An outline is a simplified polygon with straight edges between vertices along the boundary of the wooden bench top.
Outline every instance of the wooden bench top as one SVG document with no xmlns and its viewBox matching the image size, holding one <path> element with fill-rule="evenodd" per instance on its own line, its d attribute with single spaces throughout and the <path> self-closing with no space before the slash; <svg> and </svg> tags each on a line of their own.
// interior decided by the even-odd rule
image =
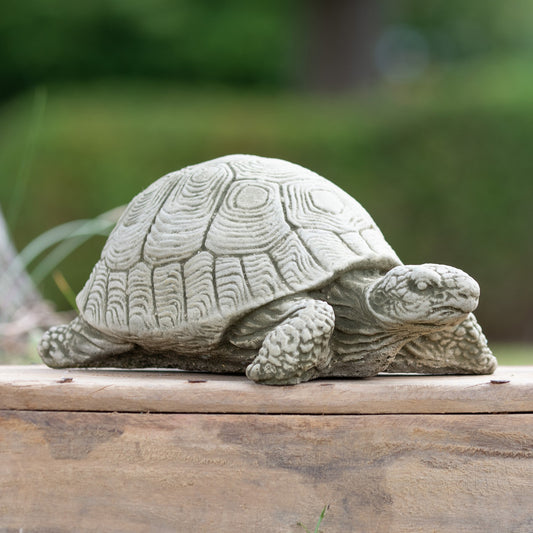
<svg viewBox="0 0 533 533">
<path fill-rule="evenodd" d="M 295 386 L 273 387 L 255 384 L 242 376 L 227 376 L 164 370 L 137 371 L 82 369 L 55 370 L 42 366 L 0 366 L 0 409 L 9 410 L 187 413 L 296 414 L 428 414 L 451 413 L 516 413 L 533 412 L 533 367 L 500 367 L 494 375 L 474 376 L 438 376 L 384 375 L 360 380 L 338 379 L 317 380 Z"/>
</svg>

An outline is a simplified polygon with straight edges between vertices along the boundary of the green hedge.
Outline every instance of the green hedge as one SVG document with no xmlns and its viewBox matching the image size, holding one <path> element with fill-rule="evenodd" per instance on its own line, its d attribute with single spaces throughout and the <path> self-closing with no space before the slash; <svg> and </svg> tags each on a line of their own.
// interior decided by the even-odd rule
<svg viewBox="0 0 533 533">
<path fill-rule="evenodd" d="M 243 86 L 256 85 L 277 86 L 290 80 L 291 47 L 294 39 L 293 23 L 297 6 L 294 2 L 281 0 L 229 0 L 222 2 L 207 0 L 153 0 L 149 2 L 134 0 L 92 0 L 88 2 L 74 2 L 67 0 L 4 0 L 0 25 L 0 99 L 38 83 L 56 82 L 60 80 L 87 80 L 109 77 L 113 79 L 143 77 L 199 83 L 223 83 Z"/>
<path fill-rule="evenodd" d="M 3 0 L 0 22 L 0 99 L 41 83 L 93 80 L 108 77 L 113 79 L 143 77 L 197 84 L 220 83 L 233 86 L 288 87 L 297 83 L 305 83 L 310 40 L 321 38 L 320 33 L 313 35 L 314 2 L 298 0 L 227 0 L 223 2 L 210 0 L 96 0 L 76 2 L 69 0 Z M 532 0 L 505 2 L 498 0 L 404 0 L 374 1 L 379 4 L 383 32 L 392 27 L 408 27 L 418 35 L 433 61 L 440 62 L 464 61 L 489 55 L 525 53 L 531 51 L 530 22 L 533 12 Z M 331 10 L 343 8 L 331 2 Z"/>
<path fill-rule="evenodd" d="M 31 167 L 29 184 L 13 232 L 19 248 L 49 227 L 74 219 L 91 217 L 125 203 L 155 179 L 173 169 L 229 153 L 252 153 L 283 158 L 302 164 L 339 183 L 368 209 L 405 263 L 438 262 L 460 266 L 477 278 L 483 288 L 479 316 L 490 338 L 533 340 L 533 249 L 531 233 L 533 225 L 533 94 L 529 90 L 531 78 L 521 66 L 498 66 L 450 76 L 435 75 L 416 86 L 394 91 L 380 89 L 368 94 L 333 100 L 287 94 L 230 93 L 186 90 L 167 85 L 100 85 L 49 89 L 45 115 Z M 31 94 L 4 107 L 0 115 L 0 202 L 6 211 L 23 161 L 27 162 L 26 140 L 31 127 Z M 62 265 L 61 270 L 76 291 L 80 289 L 96 259 L 103 241 L 95 239 Z M 42 286 L 46 295 L 65 305 L 54 284 L 49 280 Z"/>
</svg>

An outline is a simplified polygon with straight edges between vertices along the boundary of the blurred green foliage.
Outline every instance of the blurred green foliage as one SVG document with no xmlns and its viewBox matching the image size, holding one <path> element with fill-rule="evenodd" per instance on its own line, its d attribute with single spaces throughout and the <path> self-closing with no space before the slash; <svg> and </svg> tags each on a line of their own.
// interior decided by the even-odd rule
<svg viewBox="0 0 533 533">
<path fill-rule="evenodd" d="M 245 85 L 277 85 L 291 77 L 291 46 L 294 36 L 290 25 L 296 5 L 295 1 L 271 0 L 229 0 L 222 2 L 211 0 L 150 0 L 92 0 L 88 2 L 74 2 L 67 0 L 3 0 L 0 21 L 0 98 L 38 83 L 65 80 L 89 80 L 97 78 L 146 77 L 195 82 L 216 82 Z"/>
<path fill-rule="evenodd" d="M 491 348 L 498 361 L 499 366 L 511 365 L 518 366 L 533 365 L 533 346 L 530 344 L 516 344 L 510 343 L 506 344 L 496 343 L 491 343 Z"/>
<path fill-rule="evenodd" d="M 522 62 L 507 62 L 445 73 L 437 71 L 414 84 L 394 89 L 380 87 L 369 93 L 335 99 L 299 94 L 189 89 L 167 84 L 108 83 L 49 88 L 47 106 L 26 193 L 14 234 L 18 249 L 49 227 L 71 220 L 92 217 L 126 202 L 159 176 L 183 166 L 230 153 L 250 153 L 287 159 L 311 168 L 341 185 L 367 208 L 405 263 L 436 262 L 452 264 L 469 272 L 481 283 L 482 295 L 478 316 L 490 338 L 526 340 L 533 339 L 533 241 L 532 237 L 533 175 L 533 73 Z M 8 203 L 21 162 L 31 120 L 31 93 L 2 108 L 0 116 L 0 202 Z M 94 239 L 60 268 L 75 291 L 80 290 L 99 254 L 103 240 Z M 45 295 L 58 301 L 62 300 L 57 289 L 49 279 L 44 285 Z"/>
<path fill-rule="evenodd" d="M 520 53 L 531 54 L 533 47 L 533 35 L 531 28 L 533 17 L 533 2 L 529 0 L 516 0 L 509 2 L 498 0 L 411 0 L 388 0 L 384 5 L 385 23 L 406 25 L 419 31 L 427 42 L 432 59 L 441 62 L 468 60 L 484 56 L 502 56 Z"/>
<path fill-rule="evenodd" d="M 304 86 L 310 43 L 315 37 L 310 22 L 313 0 L 227 0 L 223 2 L 212 0 L 93 0 L 89 2 L 73 2 L 68 0 L 3 0 L 0 21 L 0 99 L 40 83 L 64 81 L 85 81 L 106 78 L 147 78 L 178 81 L 188 84 L 224 84 L 228 86 L 282 87 Z M 483 0 L 371 0 L 380 3 L 382 29 L 402 25 L 416 31 L 426 44 L 433 62 L 467 60 L 488 54 L 501 55 L 523 51 L 531 53 L 533 46 L 531 23 L 533 16 L 533 0 Z"/>
<path fill-rule="evenodd" d="M 236 151 L 284 158 L 311 168 L 343 186 L 369 210 L 405 263 L 440 262 L 461 266 L 480 281 L 483 293 L 478 316 L 490 338 L 533 341 L 533 240 L 530 235 L 533 224 L 533 72 L 531 68 L 533 0 L 431 0 L 381 0 L 380 33 L 406 26 L 428 57 L 419 78 L 406 84 L 373 86 L 371 90 L 334 97 L 289 92 L 306 86 L 306 69 L 312 68 L 309 43 L 314 37 L 309 8 L 320 0 L 225 0 L 94 0 L 86 3 L 63 0 L 4 0 L 0 20 L 0 117 L 0 205 L 9 219 L 18 249 L 49 228 L 73 220 L 91 218 L 124 203 L 158 177 L 176 168 Z M 75 292 L 81 288 L 101 249 L 103 238 L 94 238 L 60 267 Z M 46 296 L 66 306 L 54 282 L 47 278 L 42 287 Z"/>
</svg>

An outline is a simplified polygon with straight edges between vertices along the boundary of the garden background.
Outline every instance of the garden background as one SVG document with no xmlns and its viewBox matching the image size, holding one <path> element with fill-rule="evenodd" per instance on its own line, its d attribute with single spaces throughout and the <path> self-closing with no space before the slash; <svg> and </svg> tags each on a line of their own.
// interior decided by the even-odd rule
<svg viewBox="0 0 533 533">
<path fill-rule="evenodd" d="M 364 205 L 405 263 L 439 262 L 463 268 L 480 282 L 482 297 L 477 315 L 489 340 L 506 361 L 533 363 L 533 111 L 533 0 L 460 0 L 269 0 L 216 2 L 211 0 L 98 0 L 74 3 L 64 0 L 4 0 L 0 24 L 0 204 L 18 251 L 48 229 L 74 220 L 90 219 L 125 203 L 160 176 L 184 166 L 231 153 L 247 153 L 287 159 L 314 170 L 340 185 Z M 28 266 L 42 292 L 59 309 L 68 309 L 68 289 L 57 287 L 62 278 L 78 293 L 98 257 L 105 237 L 77 238 L 61 244 L 73 252 L 61 263 L 43 253 Z"/>
</svg>

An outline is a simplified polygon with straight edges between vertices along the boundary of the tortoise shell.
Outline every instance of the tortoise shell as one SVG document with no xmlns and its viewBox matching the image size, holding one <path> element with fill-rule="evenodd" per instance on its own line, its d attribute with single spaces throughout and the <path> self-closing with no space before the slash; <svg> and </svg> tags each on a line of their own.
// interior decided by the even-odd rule
<svg viewBox="0 0 533 533">
<path fill-rule="evenodd" d="M 110 235 L 101 256 L 84 288 L 77 297 L 77 304 L 83 318 L 95 328 L 129 340 L 142 339 L 154 342 L 178 338 L 180 346 L 202 349 L 217 343 L 229 325 L 248 312 L 279 298 L 325 285 L 347 270 L 372 268 L 389 269 L 401 263 L 366 210 L 355 200 L 331 182 L 311 171 L 283 160 L 244 155 L 232 155 L 185 168 L 162 177 L 133 199 Z"/>
</svg>

